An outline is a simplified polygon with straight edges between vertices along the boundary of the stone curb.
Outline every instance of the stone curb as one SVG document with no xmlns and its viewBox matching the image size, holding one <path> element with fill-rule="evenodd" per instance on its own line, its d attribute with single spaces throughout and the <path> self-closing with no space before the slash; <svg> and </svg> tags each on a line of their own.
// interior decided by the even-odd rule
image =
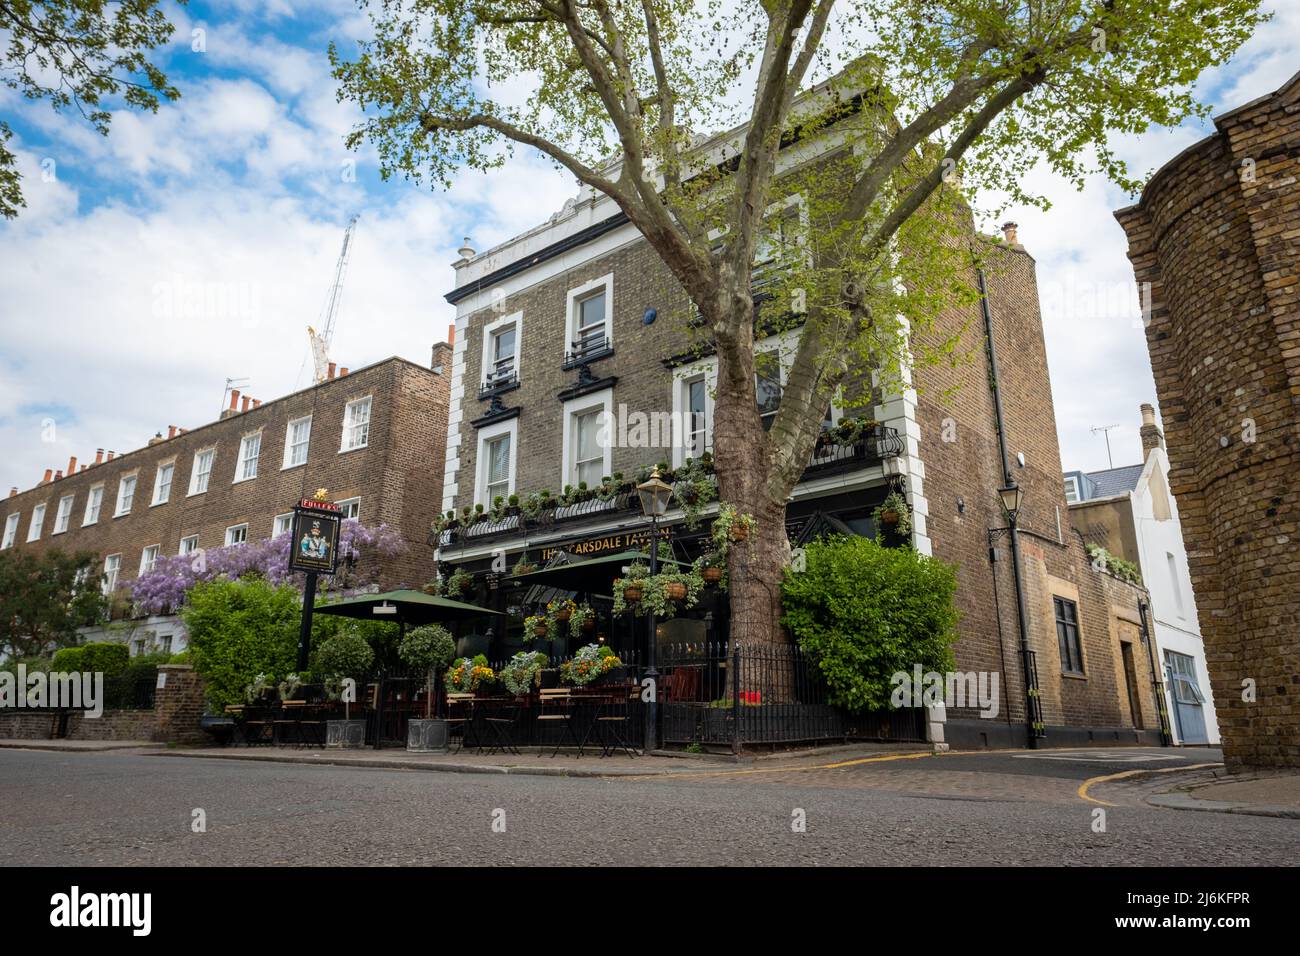
<svg viewBox="0 0 1300 956">
<path fill-rule="evenodd" d="M 1207 812 L 1214 812 L 1282 818 L 1300 819 L 1300 808 L 1279 806 L 1243 804 L 1229 802 L 1198 799 L 1185 793 L 1172 792 L 1145 797 L 1147 804 L 1163 808 Z"/>
<path fill-rule="evenodd" d="M 662 776 L 685 776 L 717 769 L 711 768 L 688 769 L 680 768 L 637 768 L 623 767 L 599 769 L 535 766 L 506 766 L 412 760 L 399 758 L 351 759 L 342 754 L 316 754 L 301 757 L 274 753 L 223 753 L 206 750 L 185 751 L 175 750 L 160 750 L 146 754 L 152 756 L 220 759 L 239 761 L 273 762 L 300 765 L 411 770 L 419 771 L 485 774 L 505 774 L 580 778 L 592 778 Z"/>
<path fill-rule="evenodd" d="M 115 750 L 155 748 L 160 745 L 150 741 L 60 741 L 36 739 L 0 739 L 0 749 L 37 750 L 54 753 L 90 753 Z"/>
</svg>

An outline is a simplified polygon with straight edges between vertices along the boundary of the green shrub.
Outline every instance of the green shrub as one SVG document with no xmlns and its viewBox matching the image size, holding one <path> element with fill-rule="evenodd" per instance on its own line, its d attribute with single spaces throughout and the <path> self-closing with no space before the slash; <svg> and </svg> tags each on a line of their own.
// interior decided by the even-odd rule
<svg viewBox="0 0 1300 956">
<path fill-rule="evenodd" d="M 322 642 L 316 650 L 311 665 L 312 672 L 320 674 L 326 681 L 345 678 L 361 679 L 366 675 L 374 661 L 374 650 L 356 628 L 350 628 L 332 635 Z"/>
<path fill-rule="evenodd" d="M 955 667 L 951 646 L 956 637 L 957 612 L 953 604 L 956 584 L 955 568 L 908 548 L 887 548 L 863 537 L 834 537 L 805 547 L 806 567 L 800 572 L 788 571 L 783 587 L 783 622 L 828 681 L 831 702 L 853 711 L 888 708 L 890 701 L 890 676 L 900 671 L 910 673 L 918 663 L 924 671 L 950 672 Z"/>
<path fill-rule="evenodd" d="M 120 676 L 126 668 L 130 658 L 129 649 L 125 644 L 106 642 L 92 642 L 82 646 L 81 670 L 93 673 L 102 672 L 105 677 Z"/>
<path fill-rule="evenodd" d="M 300 597 L 293 587 L 286 585 L 276 587 L 261 578 L 245 578 L 237 581 L 220 579 L 198 584 L 190 592 L 182 617 L 189 634 L 190 663 L 204 679 L 210 704 L 217 709 L 243 700 L 245 687 L 260 673 L 281 676 L 294 670 L 301 613 Z"/>
<path fill-rule="evenodd" d="M 132 682 L 152 681 L 156 679 L 158 666 L 169 662 L 171 655 L 164 653 L 139 655 L 130 659 L 120 676 Z"/>
<path fill-rule="evenodd" d="M 187 649 L 172 655 L 166 663 L 179 665 L 183 664 L 187 665 L 192 663 L 189 649 L 187 646 Z"/>
<path fill-rule="evenodd" d="M 79 672 L 83 670 L 84 654 L 84 646 L 61 648 L 55 652 L 49 664 L 50 671 L 60 673 Z"/>
<path fill-rule="evenodd" d="M 446 667 L 455 656 L 455 641 L 449 631 L 440 625 L 431 624 L 415 628 L 407 632 L 398 649 L 399 658 L 408 666 L 423 671 Z"/>
</svg>

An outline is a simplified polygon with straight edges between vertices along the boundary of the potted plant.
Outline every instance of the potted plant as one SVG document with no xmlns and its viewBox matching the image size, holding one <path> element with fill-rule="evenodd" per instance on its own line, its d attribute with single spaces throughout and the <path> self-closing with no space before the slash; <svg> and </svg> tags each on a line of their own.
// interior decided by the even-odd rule
<svg viewBox="0 0 1300 956">
<path fill-rule="evenodd" d="M 356 629 L 348 628 L 326 638 L 317 649 L 312 670 L 328 682 L 348 686 L 346 682 L 351 681 L 350 693 L 344 690 L 345 720 L 326 720 L 326 747 L 354 749 L 364 747 L 366 721 L 362 719 L 351 719 L 350 706 L 355 699 L 356 685 L 369 671 L 374 661 L 374 651 Z"/>
<path fill-rule="evenodd" d="M 473 575 L 458 566 L 445 581 L 446 594 L 458 597 L 464 597 L 473 585 Z"/>
<path fill-rule="evenodd" d="M 551 630 L 551 620 L 546 612 L 527 616 L 524 621 L 524 641 L 530 641 L 548 638 Z"/>
<path fill-rule="evenodd" d="M 588 604 L 584 603 L 576 606 L 569 620 L 569 635 L 576 639 L 580 639 L 585 635 L 595 631 L 597 623 L 596 611 Z"/>
<path fill-rule="evenodd" d="M 562 623 L 568 622 L 577 606 L 573 600 L 561 600 L 548 603 L 547 608 L 547 615 L 557 622 Z"/>
<path fill-rule="evenodd" d="M 880 504 L 872 512 L 873 519 L 879 527 L 885 528 L 901 537 L 908 537 L 911 532 L 911 517 L 905 496 L 899 490 L 890 492 Z"/>
<path fill-rule="evenodd" d="M 506 514 L 516 516 L 520 514 L 520 497 L 516 494 L 510 494 L 507 500 Z"/>
<path fill-rule="evenodd" d="M 533 687 L 540 684 L 540 675 L 548 659 L 544 654 L 528 651 L 523 651 L 515 654 L 501 670 L 499 676 L 502 684 L 511 695 L 521 697 L 530 693 Z"/>
<path fill-rule="evenodd" d="M 622 667 L 622 662 L 607 645 L 593 643 L 580 648 L 573 658 L 560 666 L 560 678 L 562 682 L 574 686 L 586 686 L 617 668 Z"/>
<path fill-rule="evenodd" d="M 737 512 L 734 506 L 725 503 L 720 506 L 718 514 L 714 520 L 712 537 L 716 546 L 724 547 L 733 542 L 740 542 L 746 540 L 754 525 L 754 520 L 752 516 Z"/>
<path fill-rule="evenodd" d="M 526 561 L 522 554 L 520 558 L 512 568 L 512 574 L 519 576 L 529 574 L 537 570 L 537 565 L 533 563 Z"/>
<path fill-rule="evenodd" d="M 437 691 L 437 672 L 448 665 L 454 656 L 455 642 L 449 631 L 440 625 L 431 624 L 415 628 L 407 632 L 398 647 L 398 657 L 408 666 L 426 675 L 426 703 L 424 719 L 409 719 L 407 750 L 418 752 L 445 751 L 450 743 L 447 720 L 434 719 L 433 706 Z"/>
<path fill-rule="evenodd" d="M 638 561 L 629 566 L 625 576 L 614 580 L 613 584 L 614 606 L 614 614 L 624 614 L 630 607 L 639 603 L 644 596 L 645 582 L 649 575 L 648 566 Z"/>
<path fill-rule="evenodd" d="M 445 683 L 449 691 L 455 693 L 476 693 L 485 692 L 497 681 L 497 676 L 488 663 L 485 655 L 480 654 L 472 658 L 459 658 L 453 662 L 445 677 Z"/>
</svg>

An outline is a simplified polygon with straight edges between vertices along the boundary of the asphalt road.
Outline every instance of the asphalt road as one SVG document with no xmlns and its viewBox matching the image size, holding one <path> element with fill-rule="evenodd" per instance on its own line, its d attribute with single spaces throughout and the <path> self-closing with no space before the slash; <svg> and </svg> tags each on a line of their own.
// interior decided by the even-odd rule
<svg viewBox="0 0 1300 956">
<path fill-rule="evenodd" d="M 1078 797 L 1078 786 L 1088 779 L 1124 770 L 1212 762 L 1218 752 L 1183 751 L 1171 762 L 1168 751 L 953 755 L 891 761 L 828 761 L 792 769 L 766 766 L 686 776 L 594 779 L 422 772 L 154 756 L 125 752 L 81 754 L 0 750 L 0 865 L 472 864 L 671 865 L 683 864 L 1102 865 L 1295 865 L 1300 858 L 1300 821 L 1150 808 L 1118 786 L 1107 789 L 1106 832 L 1095 832 L 1097 806 Z M 192 830 L 196 810 L 203 810 L 207 832 Z"/>
</svg>

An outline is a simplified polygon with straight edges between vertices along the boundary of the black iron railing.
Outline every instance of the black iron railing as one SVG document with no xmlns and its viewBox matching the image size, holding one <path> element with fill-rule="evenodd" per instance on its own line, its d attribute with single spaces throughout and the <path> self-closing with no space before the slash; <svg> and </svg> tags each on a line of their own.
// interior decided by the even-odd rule
<svg viewBox="0 0 1300 956">
<path fill-rule="evenodd" d="M 483 400 L 516 387 L 519 383 L 517 372 L 511 367 L 486 376 L 485 381 L 481 384 L 478 394 L 479 399 Z"/>
<path fill-rule="evenodd" d="M 608 336 L 603 333 L 596 333 L 571 342 L 566 351 L 562 369 L 569 370 L 612 353 L 612 345 Z"/>
</svg>

